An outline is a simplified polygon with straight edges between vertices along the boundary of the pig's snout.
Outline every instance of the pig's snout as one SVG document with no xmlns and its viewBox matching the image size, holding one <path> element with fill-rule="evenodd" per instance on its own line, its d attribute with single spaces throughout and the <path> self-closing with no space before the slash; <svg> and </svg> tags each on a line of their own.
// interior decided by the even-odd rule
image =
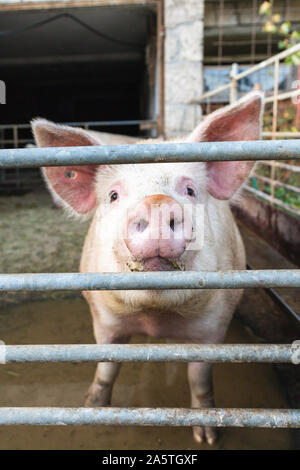
<svg viewBox="0 0 300 470">
<path fill-rule="evenodd" d="M 159 194 L 147 197 L 137 205 L 135 209 L 129 215 L 127 222 L 127 227 L 125 241 L 128 248 L 137 260 L 146 260 L 157 257 L 175 259 L 184 253 L 186 247 L 192 236 L 192 224 L 188 217 L 185 216 L 183 208 L 179 203 L 169 196 Z"/>
</svg>

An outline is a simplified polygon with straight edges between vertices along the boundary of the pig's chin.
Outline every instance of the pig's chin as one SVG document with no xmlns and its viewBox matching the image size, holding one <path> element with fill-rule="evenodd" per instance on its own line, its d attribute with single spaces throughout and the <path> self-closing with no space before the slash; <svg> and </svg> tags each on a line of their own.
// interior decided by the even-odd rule
<svg viewBox="0 0 300 470">
<path fill-rule="evenodd" d="M 143 272 L 144 271 L 173 271 L 180 268 L 176 267 L 172 262 L 165 258 L 158 256 L 150 258 L 149 258 L 142 261 Z"/>
</svg>

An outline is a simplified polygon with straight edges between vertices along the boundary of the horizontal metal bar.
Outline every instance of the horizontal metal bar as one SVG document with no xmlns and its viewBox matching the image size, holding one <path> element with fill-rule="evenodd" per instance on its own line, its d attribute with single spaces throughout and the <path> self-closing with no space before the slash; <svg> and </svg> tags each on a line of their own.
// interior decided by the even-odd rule
<svg viewBox="0 0 300 470">
<path fill-rule="evenodd" d="M 276 161 L 276 167 L 289 170 L 293 172 L 298 173 L 300 172 L 300 166 L 288 164 Z M 269 166 L 273 166 L 274 162 L 272 161 L 266 161 L 264 160 L 257 163 Z"/>
<path fill-rule="evenodd" d="M 300 428 L 300 409 L 263 409 L 219 408 L 197 409 L 175 408 L 112 408 L 108 407 L 102 408 L 42 408 L 2 407 L 0 411 L 0 425 L 108 425 L 137 426 L 192 426 L 196 425 L 203 426 L 226 427 L 255 427 L 278 428 Z"/>
<path fill-rule="evenodd" d="M 22 144 L 29 143 L 34 144 L 34 140 L 33 138 L 29 138 L 27 139 L 16 139 L 18 140 L 12 139 L 1 139 L 0 141 L 0 145 L 7 144 L 15 144 L 13 143 Z"/>
<path fill-rule="evenodd" d="M 294 98 L 298 97 L 300 93 L 300 89 L 298 87 L 296 90 L 292 90 L 285 92 L 280 93 L 277 95 L 273 95 L 265 98 L 264 101 L 266 103 L 270 103 L 276 100 L 276 101 L 285 100 L 290 98 Z"/>
<path fill-rule="evenodd" d="M 121 126 L 136 125 L 151 124 L 156 125 L 158 121 L 152 120 L 120 120 L 116 121 L 94 121 L 72 122 L 67 122 L 61 123 L 65 125 L 78 126 L 91 126 L 95 127 L 100 126 Z M 15 128 L 20 129 L 27 129 L 31 128 L 31 124 L 26 123 L 24 124 L 0 124 L 0 129 L 11 129 Z"/>
<path fill-rule="evenodd" d="M 0 274 L 0 291 L 18 291 L 22 290 L 31 291 L 70 290 L 139 290 L 188 289 L 224 289 L 264 287 L 300 287 L 300 270 L 296 269 L 286 270 L 250 270 L 215 272 L 198 272 L 194 271 L 186 272 L 177 271 L 163 272 L 98 273 L 49 273 L 27 274 Z"/>
<path fill-rule="evenodd" d="M 166 362 L 210 362 L 214 363 L 225 362 L 248 362 L 271 363 L 293 363 L 295 351 L 294 345 L 258 344 L 208 344 L 204 345 L 194 344 L 148 344 L 144 345 L 128 344 L 115 344 L 111 345 L 105 344 L 79 344 L 73 345 L 6 345 L 0 346 L 1 363 L 50 362 Z"/>
<path fill-rule="evenodd" d="M 272 137 L 274 136 L 280 138 L 300 138 L 300 132 L 292 132 L 278 131 L 274 132 L 268 131 L 266 131 L 262 133 L 263 138 L 264 137 Z"/>
<path fill-rule="evenodd" d="M 7 149 L 0 149 L 0 168 L 21 167 L 58 166 L 75 165 L 144 163 L 175 162 L 218 161 L 249 160 L 272 160 L 277 159 L 281 160 L 300 159 L 300 144 L 298 139 L 292 140 L 217 142 L 184 143 L 143 144 L 110 146 L 92 146 L 49 148 Z"/>
<path fill-rule="evenodd" d="M 300 51 L 300 43 L 297 43 L 297 44 L 288 49 L 285 50 L 273 56 L 272 56 L 265 60 L 240 73 L 235 76 L 235 80 L 240 80 L 245 77 L 252 74 L 253 73 L 271 65 L 278 61 L 284 60 L 286 58 L 295 53 Z"/>
<path fill-rule="evenodd" d="M 146 125 L 151 124 L 156 125 L 158 121 L 152 120 L 121 120 L 117 121 L 93 121 L 73 122 L 69 122 L 65 123 L 66 125 L 77 126 L 91 126 L 95 127 L 104 126 L 127 126 Z"/>
</svg>

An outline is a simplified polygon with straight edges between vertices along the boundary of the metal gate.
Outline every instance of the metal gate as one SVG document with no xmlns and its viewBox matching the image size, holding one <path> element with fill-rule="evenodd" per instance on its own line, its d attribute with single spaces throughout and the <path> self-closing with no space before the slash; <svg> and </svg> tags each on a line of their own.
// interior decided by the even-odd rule
<svg viewBox="0 0 300 470">
<path fill-rule="evenodd" d="M 96 164 L 109 164 L 208 161 L 300 159 L 300 146 L 297 140 L 284 141 L 256 141 L 179 144 L 151 144 L 147 145 L 44 148 L 0 150 L 0 168 L 10 168 Z M 0 412 L 0 425 L 24 424 L 29 425 L 82 425 L 86 424 L 160 426 L 220 426 L 255 427 L 289 427 L 300 428 L 300 409 L 257 409 L 219 408 L 197 409 L 171 408 L 44 408 L 1 407 Z M 210 345 L 173 345 L 68 345 L 0 346 L 0 363 L 19 362 L 55 362 L 148 361 L 159 362 L 164 361 L 185 362 L 189 361 L 224 362 L 247 362 L 300 363 L 300 341 L 290 345 L 258 344 Z M 111 273 L 13 274 L 0 274 L 0 291 L 39 290 L 115 290 L 164 289 L 229 289 L 261 287 L 300 287 L 300 270 L 244 270 L 223 272 L 181 272 Z"/>
</svg>

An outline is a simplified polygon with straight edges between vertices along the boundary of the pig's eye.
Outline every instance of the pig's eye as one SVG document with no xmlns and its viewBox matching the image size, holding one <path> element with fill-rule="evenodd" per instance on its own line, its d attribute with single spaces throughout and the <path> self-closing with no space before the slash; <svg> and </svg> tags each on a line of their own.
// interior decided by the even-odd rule
<svg viewBox="0 0 300 470">
<path fill-rule="evenodd" d="M 195 192 L 192 188 L 188 187 L 187 187 L 186 191 L 187 195 L 192 196 L 190 197 L 195 197 Z"/>
<path fill-rule="evenodd" d="M 77 175 L 77 172 L 72 170 L 66 170 L 64 174 L 64 176 L 68 179 L 75 179 Z"/>
<path fill-rule="evenodd" d="M 118 197 L 119 197 L 117 192 L 116 191 L 112 191 L 110 194 L 110 201 L 111 203 L 118 199 Z"/>
</svg>

